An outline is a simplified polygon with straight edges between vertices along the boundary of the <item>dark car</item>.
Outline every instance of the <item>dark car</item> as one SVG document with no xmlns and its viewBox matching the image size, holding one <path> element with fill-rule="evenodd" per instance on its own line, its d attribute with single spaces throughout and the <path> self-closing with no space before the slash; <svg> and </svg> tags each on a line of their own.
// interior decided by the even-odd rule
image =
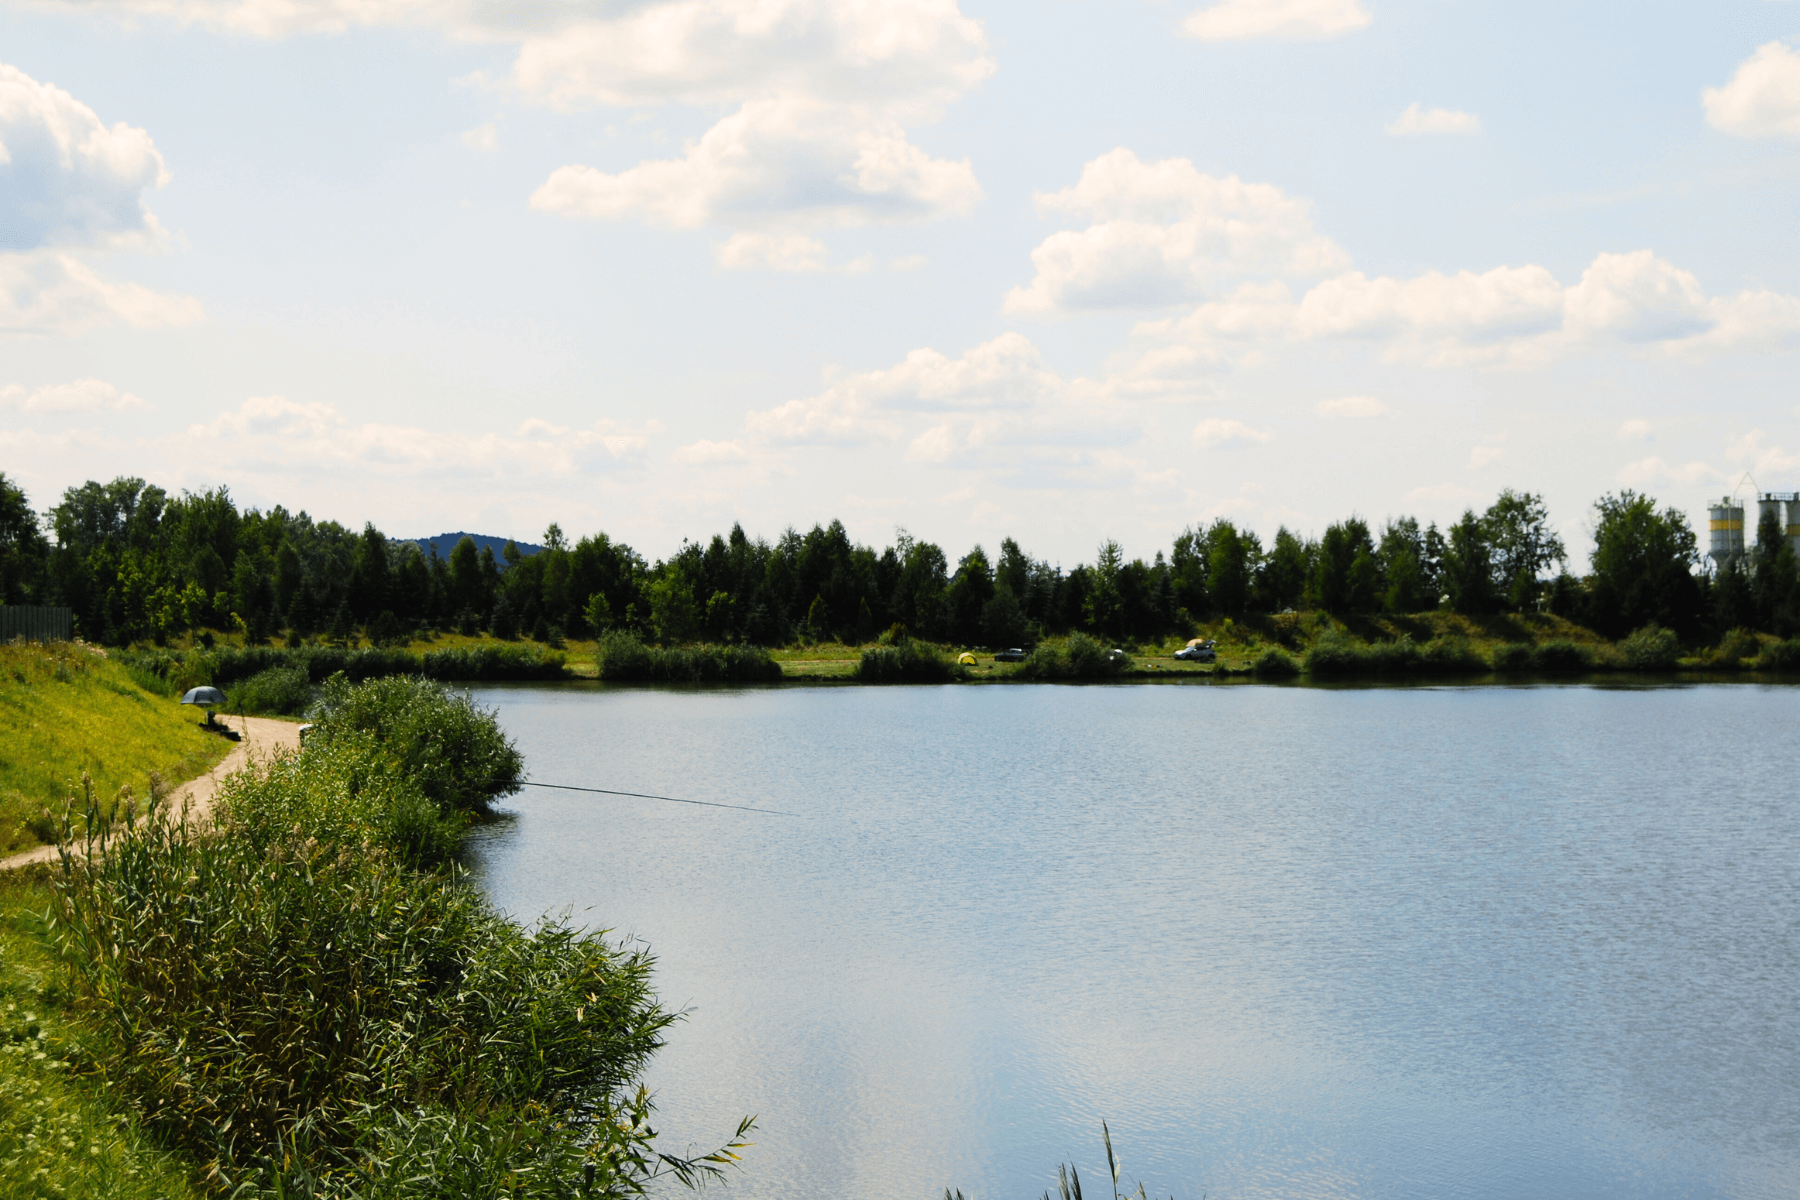
<svg viewBox="0 0 1800 1200">
<path fill-rule="evenodd" d="M 998 652 L 994 656 L 995 662 L 1022 662 L 1026 657 L 1026 652 L 1019 648 L 1013 648 Z"/>
</svg>

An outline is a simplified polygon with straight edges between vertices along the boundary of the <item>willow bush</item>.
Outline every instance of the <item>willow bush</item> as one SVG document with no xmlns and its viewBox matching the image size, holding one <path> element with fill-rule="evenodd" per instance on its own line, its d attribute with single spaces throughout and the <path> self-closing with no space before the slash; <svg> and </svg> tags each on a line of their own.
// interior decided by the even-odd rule
<svg viewBox="0 0 1800 1200">
<path fill-rule="evenodd" d="M 428 681 L 395 678 L 357 685 L 330 679 L 317 728 L 306 749 L 231 780 L 204 826 L 169 811 L 155 783 L 144 817 L 127 798 L 105 813 L 88 788 L 84 844 L 64 848 L 49 923 L 75 992 L 111 1048 L 93 1068 L 170 1145 L 199 1161 L 209 1188 L 232 1197 L 545 1197 L 569 1195 L 592 1174 L 596 1197 L 638 1195 L 660 1174 L 695 1185 L 733 1161 L 751 1121 L 724 1148 L 694 1159 L 657 1152 L 649 1095 L 635 1082 L 675 1017 L 651 994 L 651 957 L 552 919 L 527 932 L 495 912 L 448 859 L 461 824 L 509 787 L 521 764 L 490 713 Z"/>
<path fill-rule="evenodd" d="M 1117 677 L 1129 671 L 1133 664 L 1129 656 L 1109 650 L 1103 643 L 1085 634 L 1077 633 L 1070 636 L 1063 646 L 1044 644 L 1034 649 L 1020 666 L 1017 674 L 1025 678 L 1048 679 L 1101 679 Z"/>
<path fill-rule="evenodd" d="M 698 683 L 729 682 L 768 682 L 782 679 L 781 667 L 763 647 L 744 645 L 702 645 L 664 648 L 647 645 L 632 634 L 617 630 L 600 638 L 595 653 L 600 678 L 605 681 Z"/>
<path fill-rule="evenodd" d="M 1306 655 L 1305 666 L 1308 673 L 1316 678 L 1416 674 L 1465 674 L 1487 672 L 1491 665 L 1466 638 L 1453 636 L 1435 638 L 1421 645 L 1406 635 L 1392 641 L 1363 643 L 1334 630 L 1322 634 Z"/>
<path fill-rule="evenodd" d="M 946 653 L 931 643 L 911 638 L 888 645 L 878 645 L 864 650 L 857 664 L 856 679 L 871 683 L 928 683 L 951 682 L 962 678 L 968 673 Z"/>
</svg>

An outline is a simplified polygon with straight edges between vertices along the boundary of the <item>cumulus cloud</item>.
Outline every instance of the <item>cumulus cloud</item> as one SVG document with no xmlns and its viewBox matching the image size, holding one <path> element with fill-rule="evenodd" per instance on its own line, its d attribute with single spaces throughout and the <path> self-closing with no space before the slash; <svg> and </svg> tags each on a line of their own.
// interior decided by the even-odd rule
<svg viewBox="0 0 1800 1200">
<path fill-rule="evenodd" d="M 763 269 L 792 272 L 824 271 L 826 248 L 822 241 L 803 235 L 742 232 L 734 235 L 716 249 L 719 264 L 728 269 Z"/>
<path fill-rule="evenodd" d="M 1440 108 L 1425 109 L 1415 101 L 1393 122 L 1386 126 L 1386 132 L 1392 136 L 1416 136 L 1430 134 L 1470 135 L 1480 133 L 1482 128 L 1479 118 L 1470 113 Z"/>
<path fill-rule="evenodd" d="M 1135 470 L 1118 455 L 1119 448 L 1142 438 L 1142 422 L 1110 381 L 1066 379 L 1044 366 L 1037 346 L 1019 334 L 1009 332 L 953 358 L 929 347 L 915 350 L 890 368 L 829 377 L 821 392 L 747 415 L 743 437 L 731 442 L 703 442 L 682 453 L 684 462 L 727 462 L 800 446 L 893 445 L 909 461 L 952 466 L 980 465 L 1017 481 L 1028 466 L 1034 473 Z"/>
<path fill-rule="evenodd" d="M 1708 298 L 1694 276 L 1644 250 L 1597 256 L 1576 284 L 1565 287 L 1543 266 L 1501 267 L 1482 273 L 1426 273 L 1407 280 L 1349 272 L 1320 283 L 1296 300 L 1284 283 L 1247 285 L 1225 300 L 1204 304 L 1180 321 L 1147 323 L 1139 332 L 1195 345 L 1357 339 L 1381 344 L 1385 361 L 1443 365 L 1506 364 L 1539 361 L 1563 349 L 1604 344 L 1653 345 L 1675 354 L 1698 355 L 1736 347 L 1778 349 L 1800 344 L 1800 298 L 1763 291 Z"/>
<path fill-rule="evenodd" d="M 1323 416 L 1337 418 L 1368 418 L 1384 415 L 1390 410 L 1380 399 L 1370 396 L 1349 396 L 1323 400 L 1316 405 L 1316 411 Z"/>
<path fill-rule="evenodd" d="M 518 46 L 510 84 L 530 96 L 562 107 L 589 102 L 633 107 L 666 103 L 718 105 L 773 91 L 797 91 L 823 98 L 864 103 L 945 104 L 994 71 L 983 24 L 961 13 L 956 0 L 583 0 L 552 6 L 469 0 L 38 0 L 41 7 L 89 11 L 99 7 L 272 38 L 373 26 L 435 28 L 457 40 Z"/>
<path fill-rule="evenodd" d="M 1192 435 L 1194 445 L 1203 448 L 1217 448 L 1269 442 L 1273 438 L 1269 432 L 1255 429 L 1235 419 L 1219 418 L 1205 418 L 1197 424 Z"/>
<path fill-rule="evenodd" d="M 1631 419 L 1622 423 L 1617 432 L 1617 437 L 1622 440 L 1633 441 L 1644 441 L 1650 439 L 1651 429 L 1649 422 L 1641 419 Z"/>
<path fill-rule="evenodd" d="M 716 124 L 680 158 L 647 161 L 615 174 L 576 164 L 557 169 L 530 199 L 533 208 L 562 215 L 603 219 L 636 218 L 680 229 L 703 225 L 840 227 L 922 219 L 968 210 L 982 195 L 969 162 L 934 159 L 907 140 L 904 130 L 870 110 L 838 106 L 792 95 L 754 100 Z"/>
<path fill-rule="evenodd" d="M 70 253 L 74 251 L 153 245 L 161 230 L 142 200 L 143 191 L 165 184 L 169 173 L 147 132 L 121 123 L 107 127 L 93 110 L 55 86 L 37 81 L 12 66 L 0 64 L 0 338 L 37 334 L 72 334 L 119 321 L 145 328 L 189 323 L 200 318 L 199 304 L 190 298 L 160 295 L 138 285 L 108 281 Z"/>
<path fill-rule="evenodd" d="M 1504 450 L 1497 446 L 1478 446 L 1472 449 L 1469 462 L 1470 469 L 1479 469 L 1489 466 L 1503 456 Z"/>
<path fill-rule="evenodd" d="M 1722 87 L 1705 89 L 1702 98 L 1708 122 L 1715 128 L 1730 135 L 1747 138 L 1778 136 L 1800 137 L 1800 54 L 1778 41 L 1765 44 L 1739 66 L 1732 79 Z"/>
<path fill-rule="evenodd" d="M 122 323 L 145 329 L 189 325 L 205 317 L 200 303 L 192 297 L 161 294 L 137 284 L 106 280 L 79 260 L 67 254 L 43 253 L 26 255 L 0 255 L 0 338 L 39 335 L 71 336 L 102 326 Z"/>
<path fill-rule="evenodd" d="M 462 143 L 467 147 L 484 153 L 496 150 L 499 144 L 498 125 L 494 122 L 487 122 L 465 130 L 461 136 Z"/>
<path fill-rule="evenodd" d="M 0 63 L 0 252 L 27 252 L 46 248 L 106 245 L 152 237 L 159 231 L 141 196 L 144 190 L 162 186 L 170 176 L 147 131 L 119 123 L 107 128 L 94 111 L 58 87 L 36 81 L 14 67 Z"/>
<path fill-rule="evenodd" d="M 1257 38 L 1312 39 L 1328 38 L 1366 27 L 1372 19 L 1357 0 L 1222 0 L 1222 2 L 1194 13 L 1183 23 L 1183 31 L 1190 36 L 1206 40 L 1232 40 Z"/>
<path fill-rule="evenodd" d="M 1252 272 L 1318 276 L 1349 264 L 1345 253 L 1313 228 L 1308 204 L 1273 186 L 1205 175 L 1184 158 L 1144 163 L 1131 150 L 1119 148 L 1086 164 L 1075 186 L 1036 198 L 1039 210 L 1088 217 L 1092 222 L 1086 230 L 1055 233 L 1032 252 L 1035 276 L 1029 286 L 1012 289 L 1004 303 L 1007 312 L 1046 312 L 1060 309 L 1164 304 L 1205 294 L 1220 282 Z"/>
<path fill-rule="evenodd" d="M 638 428 L 605 419 L 583 430 L 531 419 L 510 435 L 491 433 L 474 434 L 380 423 L 353 423 L 328 402 L 295 402 L 282 396 L 254 397 L 209 422 L 192 425 L 179 437 L 187 451 L 215 455 L 241 472 L 263 469 L 278 473 L 347 474 L 369 471 L 384 475 L 428 475 L 475 478 L 538 474 L 562 476 L 644 456 L 650 436 L 662 429 L 655 421 Z"/>
<path fill-rule="evenodd" d="M 148 407 L 143 399 L 102 380 L 90 378 L 61 384 L 29 389 L 17 384 L 0 386 L 0 408 L 13 409 L 22 412 L 71 412 L 105 410 L 123 411 Z"/>
</svg>

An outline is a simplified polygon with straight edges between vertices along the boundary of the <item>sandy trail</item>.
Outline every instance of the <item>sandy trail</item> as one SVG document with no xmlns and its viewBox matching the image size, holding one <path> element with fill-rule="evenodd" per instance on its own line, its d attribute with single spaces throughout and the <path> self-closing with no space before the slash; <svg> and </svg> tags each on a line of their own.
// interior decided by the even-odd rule
<svg viewBox="0 0 1800 1200">
<path fill-rule="evenodd" d="M 206 774 L 175 787 L 169 795 L 170 811 L 179 812 L 184 802 L 188 804 L 190 819 L 204 818 L 211 810 L 214 798 L 222 781 L 252 760 L 265 761 L 277 750 L 297 750 L 299 746 L 299 723 L 279 719 L 233 716 L 219 719 L 241 734 L 241 739 L 221 762 Z M 0 860 L 0 870 L 56 860 L 57 852 L 55 846 L 42 846 L 30 851 Z"/>
</svg>

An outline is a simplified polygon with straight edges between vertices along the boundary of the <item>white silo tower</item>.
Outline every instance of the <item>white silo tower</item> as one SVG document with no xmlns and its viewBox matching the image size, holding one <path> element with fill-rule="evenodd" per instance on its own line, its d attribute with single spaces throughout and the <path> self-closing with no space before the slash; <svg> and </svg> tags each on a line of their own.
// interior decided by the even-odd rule
<svg viewBox="0 0 1800 1200">
<path fill-rule="evenodd" d="M 1749 542 L 1753 546 L 1759 536 L 1763 520 L 1772 518 L 1776 525 L 1785 532 L 1787 524 L 1786 506 L 1780 493 L 1761 493 L 1758 498 L 1758 520 L 1755 529 L 1749 532 Z"/>
<path fill-rule="evenodd" d="M 1709 507 L 1709 556 L 1720 571 L 1724 570 L 1733 561 L 1741 559 L 1745 551 L 1744 507 L 1727 496 Z"/>
</svg>

